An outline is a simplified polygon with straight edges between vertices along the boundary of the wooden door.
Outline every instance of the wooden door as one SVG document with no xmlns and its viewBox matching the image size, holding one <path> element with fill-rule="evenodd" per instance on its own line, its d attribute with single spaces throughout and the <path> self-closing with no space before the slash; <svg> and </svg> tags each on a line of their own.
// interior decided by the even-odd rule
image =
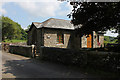
<svg viewBox="0 0 120 80">
<path fill-rule="evenodd" d="M 87 48 L 92 48 L 92 37 L 90 33 L 89 36 L 87 38 Z"/>
</svg>

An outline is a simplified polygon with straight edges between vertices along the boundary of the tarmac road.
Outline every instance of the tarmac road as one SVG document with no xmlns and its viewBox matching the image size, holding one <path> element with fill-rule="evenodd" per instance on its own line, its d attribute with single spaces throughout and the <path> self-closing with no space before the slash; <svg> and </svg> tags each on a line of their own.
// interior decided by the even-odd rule
<svg viewBox="0 0 120 80">
<path fill-rule="evenodd" d="M 2 78 L 85 78 L 87 76 L 88 79 L 88 75 L 81 72 L 76 69 L 71 69 L 70 67 L 60 64 L 58 64 L 47 62 L 44 61 L 44 62 L 33 59 L 26 57 L 25 57 L 18 55 L 7 53 L 5 52 L 0 52 L 0 54 L 2 53 Z"/>
</svg>

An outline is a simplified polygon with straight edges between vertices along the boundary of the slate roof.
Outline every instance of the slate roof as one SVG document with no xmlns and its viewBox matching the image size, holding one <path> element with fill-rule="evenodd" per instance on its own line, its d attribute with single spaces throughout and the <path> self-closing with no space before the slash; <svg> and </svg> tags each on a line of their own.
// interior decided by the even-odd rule
<svg viewBox="0 0 120 80">
<path fill-rule="evenodd" d="M 74 30 L 75 29 L 73 25 L 74 24 L 71 24 L 69 20 L 66 20 L 60 19 L 51 18 L 41 23 L 35 22 L 32 23 L 37 27 L 35 28 L 43 28 L 41 27 L 51 28 L 64 29 Z"/>
<path fill-rule="evenodd" d="M 33 23 L 36 27 L 37 28 L 41 28 L 42 27 L 42 23 L 37 22 L 33 22 Z"/>
</svg>

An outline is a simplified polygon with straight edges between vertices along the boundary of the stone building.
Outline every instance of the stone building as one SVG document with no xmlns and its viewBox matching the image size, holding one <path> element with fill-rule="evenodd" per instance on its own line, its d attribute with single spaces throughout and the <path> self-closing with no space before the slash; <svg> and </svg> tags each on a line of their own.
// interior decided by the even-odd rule
<svg viewBox="0 0 120 80">
<path fill-rule="evenodd" d="M 51 18 L 41 23 L 35 22 L 33 22 L 28 32 L 28 40 L 27 44 L 30 45 L 35 44 L 37 48 L 38 52 L 41 46 L 49 47 L 66 48 L 78 49 L 83 48 L 91 48 L 104 47 L 104 38 L 103 33 L 98 33 L 97 31 L 97 33 L 93 31 L 93 33 L 89 35 L 89 37 L 85 35 L 82 37 L 80 37 L 78 33 L 78 35 L 75 34 L 75 27 L 71 24 L 69 20 L 65 20 L 59 19 Z"/>
</svg>

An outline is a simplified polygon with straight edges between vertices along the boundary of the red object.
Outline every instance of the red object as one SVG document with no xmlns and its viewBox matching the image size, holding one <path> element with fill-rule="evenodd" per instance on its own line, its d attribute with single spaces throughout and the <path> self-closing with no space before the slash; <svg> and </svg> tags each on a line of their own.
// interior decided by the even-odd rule
<svg viewBox="0 0 120 80">
<path fill-rule="evenodd" d="M 97 42 L 100 47 L 100 42 L 98 40 Z"/>
</svg>

